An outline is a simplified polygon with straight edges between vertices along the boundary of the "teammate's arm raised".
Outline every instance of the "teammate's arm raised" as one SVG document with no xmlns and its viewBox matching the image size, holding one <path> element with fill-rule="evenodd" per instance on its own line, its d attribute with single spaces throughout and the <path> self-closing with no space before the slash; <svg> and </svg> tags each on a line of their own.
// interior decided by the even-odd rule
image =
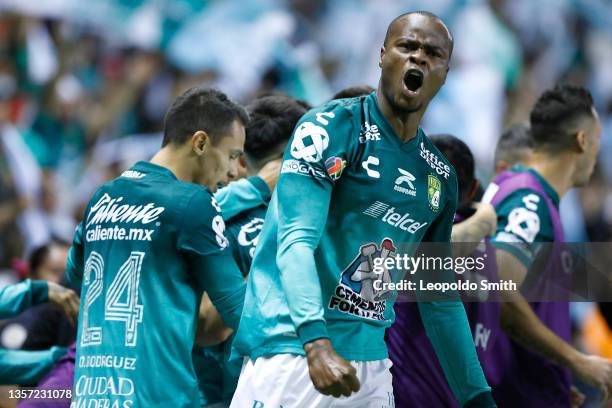
<svg viewBox="0 0 612 408">
<path fill-rule="evenodd" d="M 494 407 L 495 405 L 477 356 L 464 307 L 457 293 L 443 295 L 450 297 L 439 301 L 419 301 L 418 306 L 427 335 L 431 342 L 449 384 L 458 401 L 465 407 Z M 456 209 L 456 182 L 454 182 L 455 194 L 446 194 L 449 198 L 441 213 L 429 229 L 423 241 L 437 243 L 449 243 L 444 247 L 434 249 L 435 256 L 451 256 L 450 243 L 453 217 Z M 444 270 L 437 274 L 437 279 L 451 282 L 455 281 L 454 270 Z"/>
<path fill-rule="evenodd" d="M 332 177 L 328 174 L 325 162 L 330 159 L 345 161 L 352 159 L 348 139 L 352 129 L 352 118 L 339 108 L 336 112 L 322 112 L 314 110 L 307 113 L 296 127 L 285 156 L 277 188 L 278 200 L 278 242 L 277 263 L 289 306 L 290 315 L 307 356 L 310 376 L 316 389 L 323 394 L 336 396 L 348 395 L 359 389 L 359 382 L 350 363 L 336 354 L 330 342 L 324 317 L 321 291 L 314 255 L 325 226 L 334 182 L 341 176 L 341 170 Z"/>
</svg>

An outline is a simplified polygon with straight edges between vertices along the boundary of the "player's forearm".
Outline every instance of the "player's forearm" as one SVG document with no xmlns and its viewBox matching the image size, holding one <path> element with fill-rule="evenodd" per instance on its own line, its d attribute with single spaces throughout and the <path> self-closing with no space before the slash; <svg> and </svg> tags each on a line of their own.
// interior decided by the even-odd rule
<svg viewBox="0 0 612 408">
<path fill-rule="evenodd" d="M 245 295 L 245 290 L 246 286 L 243 277 L 234 260 L 229 253 L 220 254 L 188 257 L 190 268 L 199 272 L 194 274 L 199 283 L 201 288 L 205 289 L 212 303 L 220 315 L 226 326 L 232 329 L 237 329 L 242 311 Z"/>
<path fill-rule="evenodd" d="M 227 220 L 244 211 L 264 204 L 270 196 L 270 191 L 266 183 L 259 177 L 255 176 L 248 178 L 235 181 L 229 184 L 215 193 L 214 197 L 220 207 L 221 207 L 223 219 Z"/>
<path fill-rule="evenodd" d="M 8 285 L 0 289 L 0 318 L 2 319 L 14 316 L 34 305 L 42 303 L 48 300 L 48 286 L 46 282 L 40 281 L 33 281 L 29 280 L 13 285 Z"/>
<path fill-rule="evenodd" d="M 562 366 L 571 368 L 575 362 L 579 357 L 579 352 L 544 325 L 521 294 L 517 292 L 505 292 L 503 295 L 504 300 L 501 304 L 501 326 L 505 333 L 513 340 L 527 349 L 540 354 Z"/>
<path fill-rule="evenodd" d="M 201 346 L 209 346 L 218 344 L 224 341 L 230 336 L 233 331 L 225 325 L 221 316 L 211 301 L 208 295 L 204 294 L 200 307 L 198 321 L 196 332 L 196 343 Z"/>
<path fill-rule="evenodd" d="M 463 405 L 480 394 L 490 391 L 480 365 L 475 349 L 465 310 L 462 303 L 458 301 L 442 301 L 440 302 L 419 302 L 419 309 L 426 332 L 433 346 L 446 378 L 457 400 Z"/>
<path fill-rule="evenodd" d="M 453 243 L 461 243 L 461 245 L 453 245 L 453 256 L 467 256 L 473 253 L 480 241 L 490 233 L 491 229 L 491 224 L 486 221 L 474 217 L 470 217 L 464 221 L 452 226 L 451 241 Z"/>
<path fill-rule="evenodd" d="M 298 335 L 303 345 L 317 339 L 329 337 L 323 315 L 322 298 L 315 262 L 313 249 L 309 246 L 296 243 L 279 252 L 277 256 L 277 262 L 280 272 L 281 281 L 286 293 L 291 318 L 296 327 Z"/>
<path fill-rule="evenodd" d="M 8 350 L 0 349 L 0 384 L 11 384 L 28 385 L 35 384 L 45 376 L 51 369 L 57 360 L 62 356 L 66 354 L 66 348 L 52 347 L 51 349 L 42 351 L 34 351 Z"/>
</svg>

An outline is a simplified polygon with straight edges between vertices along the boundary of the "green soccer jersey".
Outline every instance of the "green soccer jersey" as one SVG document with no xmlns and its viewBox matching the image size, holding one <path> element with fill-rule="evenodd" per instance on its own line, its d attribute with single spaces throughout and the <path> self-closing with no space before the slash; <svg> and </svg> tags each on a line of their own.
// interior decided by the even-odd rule
<svg viewBox="0 0 612 408">
<path fill-rule="evenodd" d="M 267 205 L 264 204 L 243 212 L 227 221 L 227 233 L 233 255 L 244 277 L 248 275 L 259 238 L 263 225 L 267 209 Z"/>
<path fill-rule="evenodd" d="M 116 179 L 98 188 L 87 207 L 84 219 L 77 229 L 69 257 L 67 275 L 72 284 L 82 284 L 73 402 L 74 407 L 104 406 L 109 407 L 199 407 L 198 387 L 191 356 L 199 305 L 203 289 L 207 292 L 228 326 L 237 327 L 244 294 L 244 280 L 232 258 L 220 210 L 210 192 L 198 185 L 180 181 L 167 169 L 148 162 L 139 162 Z"/>
<path fill-rule="evenodd" d="M 335 350 L 347 360 L 379 360 L 388 357 L 383 333 L 394 320 L 393 293 L 375 289 L 372 283 L 380 277 L 373 272 L 373 259 L 393 257 L 401 247 L 412 248 L 421 241 L 449 242 L 457 198 L 457 182 L 454 170 L 421 130 L 408 142 L 402 143 L 379 109 L 376 93 L 366 97 L 336 100 L 309 112 L 298 123 L 285 153 L 279 182 L 271 200 L 249 274 L 244 310 L 234 344 L 235 353 L 255 359 L 261 356 L 285 353 L 304 354 L 302 344 L 318 338 L 329 337 Z M 459 399 L 466 400 L 465 395 L 476 396 L 475 390 L 489 390 L 477 360 L 463 304 L 454 302 L 422 302 L 419 309 L 425 326 L 447 375 L 463 381 Z M 448 280 L 454 280 L 453 271 L 446 271 Z M 449 344 L 461 351 L 449 353 Z M 398 276 L 386 277 L 394 281 Z"/>
<path fill-rule="evenodd" d="M 218 191 L 215 195 L 222 210 L 227 227 L 226 232 L 234 258 L 244 277 L 248 275 L 254 251 L 263 223 L 270 194 L 267 186 L 261 178 L 257 176 L 232 182 L 228 187 Z M 242 365 L 239 359 L 229 361 L 233 335 L 221 344 L 207 347 L 194 346 L 193 357 L 194 366 L 198 377 L 202 406 L 223 402 L 230 402 L 236 388 Z M 232 215 L 230 219 L 226 214 Z"/>
<path fill-rule="evenodd" d="M 520 189 L 510 194 L 497 205 L 496 210 L 498 218 L 497 230 L 492 242 L 495 247 L 508 251 L 523 263 L 529 269 L 541 250 L 543 243 L 549 243 L 554 241 L 553 226 L 545 198 L 539 193 L 529 189 Z M 528 169 L 521 165 L 513 166 L 512 171 L 519 172 L 527 171 L 534 174 L 557 208 L 559 204 L 559 196 L 549 183 L 538 173 L 532 169 Z"/>
</svg>

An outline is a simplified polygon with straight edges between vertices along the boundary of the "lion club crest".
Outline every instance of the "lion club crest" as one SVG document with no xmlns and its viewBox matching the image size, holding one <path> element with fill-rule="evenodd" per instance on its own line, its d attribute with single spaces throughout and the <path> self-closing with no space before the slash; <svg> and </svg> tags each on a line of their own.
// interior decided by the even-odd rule
<svg viewBox="0 0 612 408">
<path fill-rule="evenodd" d="M 386 306 L 386 301 L 392 294 L 392 290 L 375 289 L 374 281 L 388 283 L 392 282 L 391 273 L 384 267 L 384 263 L 380 263 L 381 271 L 375 271 L 375 260 L 393 257 L 396 251 L 393 241 L 389 238 L 385 238 L 380 245 L 373 243 L 368 243 L 361 246 L 358 254 L 352 262 L 342 272 L 339 283 L 330 299 L 329 308 L 361 317 L 378 320 L 384 320 L 384 313 Z"/>
</svg>

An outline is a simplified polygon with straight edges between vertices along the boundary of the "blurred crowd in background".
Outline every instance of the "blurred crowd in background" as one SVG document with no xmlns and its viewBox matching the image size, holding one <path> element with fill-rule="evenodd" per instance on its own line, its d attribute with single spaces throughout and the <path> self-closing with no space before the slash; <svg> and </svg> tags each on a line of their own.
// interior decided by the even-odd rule
<svg viewBox="0 0 612 408">
<path fill-rule="evenodd" d="M 428 133 L 451 133 L 466 141 L 475 154 L 480 182 L 487 184 L 492 174 L 494 146 L 502 130 L 510 124 L 527 121 L 531 106 L 540 93 L 561 80 L 587 86 L 593 94 L 604 129 L 600 162 L 589 186 L 568 195 L 561 207 L 569 241 L 612 241 L 612 9 L 612 2 L 605 0 L 97 0 L 0 0 L 0 284 L 18 280 L 28 275 L 27 259 L 34 251 L 51 242 L 68 242 L 91 194 L 103 182 L 114 177 L 137 160 L 149 158 L 160 146 L 163 115 L 174 97 L 195 84 L 217 87 L 242 104 L 263 93 L 279 90 L 318 106 L 343 87 L 366 84 L 376 87 L 379 74 L 378 57 L 388 23 L 402 12 L 422 9 L 437 13 L 450 27 L 456 39 L 451 69 L 446 83 L 428 111 L 423 128 Z"/>
</svg>

